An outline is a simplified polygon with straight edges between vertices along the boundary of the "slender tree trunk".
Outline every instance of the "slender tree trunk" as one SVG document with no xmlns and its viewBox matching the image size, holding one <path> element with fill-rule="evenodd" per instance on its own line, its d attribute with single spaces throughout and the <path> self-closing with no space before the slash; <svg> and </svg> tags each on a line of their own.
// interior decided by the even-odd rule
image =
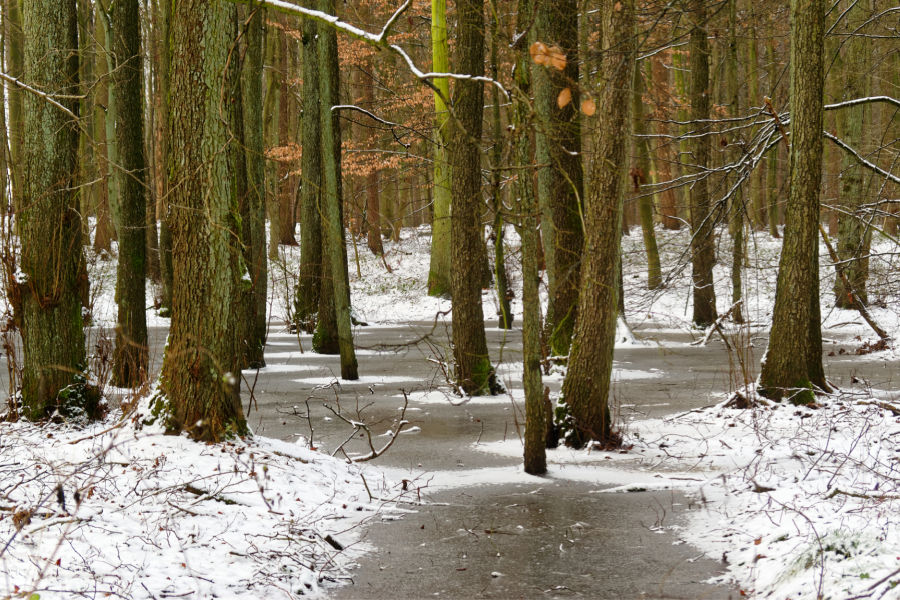
<svg viewBox="0 0 900 600">
<path fill-rule="evenodd" d="M 824 4 L 816 0 L 791 0 L 790 104 L 791 108 L 790 164 L 790 190 L 786 212 L 784 240 L 778 275 L 772 327 L 760 377 L 760 393 L 770 398 L 788 397 L 796 404 L 814 402 L 813 388 L 829 391 L 822 363 L 821 321 L 819 300 L 818 249 L 819 197 L 822 171 L 824 16 Z"/>
<path fill-rule="evenodd" d="M 384 251 L 381 235 L 381 229 L 379 177 L 379 169 L 373 164 L 366 178 L 366 211 L 367 233 L 367 246 L 374 255 L 382 255 Z M 363 76 L 362 89 L 362 97 L 368 110 L 375 110 L 374 62 L 370 58 L 366 63 L 366 72 Z"/>
<path fill-rule="evenodd" d="M 115 177 L 119 178 L 120 201 L 119 257 L 117 269 L 116 298 L 118 309 L 113 367 L 113 382 L 120 387 L 137 387 L 147 379 L 149 366 L 146 314 L 146 215 L 143 98 L 143 66 L 140 43 L 140 17 L 139 0 L 117 0 L 111 15 L 113 30 L 113 49 L 117 56 L 118 66 L 114 76 L 114 92 L 118 109 L 116 132 L 121 169 L 116 170 Z"/>
<path fill-rule="evenodd" d="M 648 272 L 647 283 L 648 289 L 658 289 L 662 284 L 661 268 L 653 217 L 653 194 L 641 194 L 641 185 L 645 183 L 650 171 L 649 148 L 647 138 L 643 137 L 647 132 L 646 123 L 643 112 L 643 79 L 640 68 L 636 68 L 634 72 L 632 93 L 634 144 L 636 162 L 631 171 L 635 194 L 638 198 L 641 225 L 644 245 L 647 257 Z"/>
<path fill-rule="evenodd" d="M 580 268 L 584 236 L 581 209 L 584 188 L 581 155 L 580 100 L 578 90 L 578 21 L 577 0 L 536 0 L 534 40 L 549 47 L 547 54 L 553 58 L 533 64 L 535 111 L 537 116 L 536 159 L 538 166 L 538 201 L 542 211 L 541 227 L 547 272 L 549 297 L 545 325 L 550 351 L 556 355 L 567 355 L 576 318 Z M 569 89 L 570 102 L 563 103 L 558 99 Z"/>
<path fill-rule="evenodd" d="M 778 155 L 779 149 L 777 145 L 769 151 L 767 156 L 766 179 L 768 222 L 769 234 L 774 238 L 780 238 L 778 226 L 779 222 L 778 189 Z M 769 66 L 769 96 L 774 99 L 775 81 L 777 71 L 774 39 L 770 38 L 767 43 L 766 50 L 766 60 Z"/>
<path fill-rule="evenodd" d="M 454 106 L 457 118 L 452 124 L 449 152 L 450 167 L 453 173 L 451 226 L 452 250 L 452 309 L 455 374 L 457 384 L 466 394 L 477 395 L 488 391 L 492 393 L 498 388 L 487 348 L 481 297 L 484 249 L 481 221 L 482 212 L 481 179 L 481 151 L 479 143 L 482 131 L 483 92 L 482 82 L 458 81 L 455 89 Z M 457 58 L 455 72 L 479 76 L 484 74 L 484 0 L 460 0 L 457 4 L 458 15 Z"/>
<path fill-rule="evenodd" d="M 116 171 L 120 162 L 116 132 L 116 125 L 118 118 L 118 100 L 120 96 L 115 90 L 116 78 L 117 60 L 113 46 L 113 27 L 111 21 L 111 15 L 98 5 L 97 10 L 97 19 L 101 25 L 103 36 L 103 50 L 102 54 L 106 59 L 106 67 L 105 72 L 108 78 L 108 96 L 105 117 L 107 159 L 106 166 L 106 178 L 108 190 L 108 201 L 114 239 L 118 240 L 119 231 L 121 227 L 120 216 L 120 188 L 121 176 Z"/>
<path fill-rule="evenodd" d="M 531 84 L 530 79 L 529 56 L 525 48 L 517 48 L 515 74 L 518 91 L 513 104 L 515 158 L 517 166 L 522 169 L 516 179 L 516 189 L 519 200 L 519 230 L 522 245 L 523 309 L 523 381 L 525 393 L 526 426 L 524 440 L 524 468 L 527 473 L 538 475 L 546 472 L 546 457 L 547 435 L 550 417 L 544 403 L 541 367 L 541 325 L 539 287 L 540 283 L 537 219 L 539 210 L 534 195 L 532 170 L 533 158 L 529 100 Z M 530 0 L 519 0 L 517 31 L 524 29 L 530 16 Z"/>
<path fill-rule="evenodd" d="M 336 34 L 333 28 L 325 28 L 318 31 L 318 63 L 321 70 L 319 79 L 322 111 L 320 115 L 322 144 L 324 193 L 323 198 L 323 236 L 325 240 L 325 261 L 329 264 L 337 335 L 341 359 L 341 377 L 346 380 L 358 380 L 358 368 L 352 338 L 348 280 L 341 203 L 341 137 L 338 115 L 330 109 L 339 104 L 338 87 L 338 54 Z M 320 10 L 328 14 L 335 14 L 335 0 L 320 0 Z"/>
<path fill-rule="evenodd" d="M 303 106 L 302 133 L 301 236 L 300 272 L 295 297 L 294 324 L 300 329 L 311 332 L 315 329 L 316 314 L 319 303 L 320 286 L 323 269 L 322 262 L 322 235 L 320 209 L 322 160 L 321 153 L 319 79 L 316 36 L 317 24 L 311 19 L 304 19 L 302 43 L 303 49 L 303 86 L 301 90 Z"/>
<path fill-rule="evenodd" d="M 866 286 L 868 277 L 871 240 L 871 229 L 860 207 L 867 199 L 864 194 L 868 186 L 868 172 L 848 153 L 842 152 L 840 175 L 840 204 L 844 210 L 838 214 L 838 237 L 836 247 L 838 258 L 843 262 L 835 268 L 841 270 L 846 278 L 837 275 L 834 286 L 835 303 L 838 308 L 854 308 L 853 294 L 864 304 L 868 303 Z M 845 56 L 842 77 L 844 92 L 844 101 L 869 95 L 869 62 L 867 58 L 870 42 L 864 38 L 851 36 L 844 43 Z M 853 148 L 862 148 L 866 138 L 864 128 L 868 112 L 867 105 L 863 104 L 842 109 L 842 127 L 839 131 L 840 137 Z M 851 8 L 847 20 L 848 31 L 855 32 L 867 19 L 866 7 L 859 3 Z"/>
<path fill-rule="evenodd" d="M 239 355 L 235 337 L 236 325 L 233 304 L 240 288 L 235 176 L 237 152 L 231 152 L 233 115 L 233 80 L 238 77 L 236 62 L 227 60 L 235 39 L 235 6 L 221 0 L 183 0 L 173 4 L 172 22 L 171 104 L 169 173 L 171 177 L 170 223 L 172 236 L 173 284 L 172 322 L 161 375 L 162 389 L 169 401 L 171 413 L 167 425 L 172 430 L 187 430 L 195 439 L 216 440 L 229 433 L 243 434 L 246 430 L 239 394 Z"/>
<path fill-rule="evenodd" d="M 669 133 L 669 127 L 666 121 L 668 115 L 660 114 L 656 127 L 656 133 L 660 136 L 660 141 L 656 151 L 655 170 L 657 174 L 657 183 L 673 180 L 673 158 L 672 146 L 673 142 L 669 142 L 666 137 Z M 662 216 L 662 223 L 664 228 L 670 230 L 679 230 L 683 223 L 678 217 L 678 209 L 675 189 L 669 188 L 660 192 L 660 212 Z M 669 82 L 668 73 L 661 57 L 657 55 L 652 58 L 653 78 L 656 85 L 668 88 Z"/>
<path fill-rule="evenodd" d="M 110 212 L 108 179 L 110 175 L 110 169 L 108 163 L 106 113 L 110 91 L 107 62 L 102 53 L 103 49 L 99 43 L 94 43 L 98 55 L 91 60 L 96 60 L 96 81 L 93 92 L 93 107 L 94 116 L 92 126 L 94 141 L 94 152 L 95 168 L 98 180 L 94 187 L 96 223 L 93 246 L 94 250 L 102 256 L 109 256 L 112 248 L 112 241 L 115 237 Z M 94 20 L 94 39 L 99 40 L 103 39 L 102 18 L 97 14 Z M 102 10 L 98 6 L 96 11 Z"/>
<path fill-rule="evenodd" d="M 78 210 L 75 181 L 78 135 L 75 122 L 58 108 L 31 93 L 24 97 L 23 163 L 24 171 L 22 195 L 17 210 L 22 250 L 20 266 L 26 280 L 15 290 L 22 303 L 22 336 L 24 355 L 22 397 L 27 418 L 37 419 L 47 416 L 56 408 L 67 409 L 67 399 L 57 396 L 61 390 L 72 383 L 84 367 L 85 355 L 80 293 L 83 260 L 81 221 Z M 59 102 L 72 112 L 77 112 L 78 101 L 70 98 L 78 93 L 77 25 L 75 0 L 29 0 L 24 6 L 24 79 L 31 86 L 60 94 Z"/>
<path fill-rule="evenodd" d="M 702 327 L 715 323 L 717 317 L 713 273 L 715 261 L 714 219 L 708 189 L 708 175 L 706 171 L 710 162 L 710 141 L 708 136 L 696 135 L 692 140 L 692 160 L 697 170 L 698 178 L 690 189 L 692 278 L 693 286 L 693 324 Z M 704 0 L 691 0 L 688 4 L 692 26 L 690 38 L 691 96 L 691 115 L 693 130 L 698 134 L 707 133 L 709 128 L 705 121 L 709 119 L 710 96 L 709 57 L 709 43 L 707 35 L 707 13 Z"/>
<path fill-rule="evenodd" d="M 731 265 L 732 301 L 731 318 L 736 323 L 743 323 L 743 309 L 740 303 L 742 299 L 742 274 L 744 251 L 744 238 L 745 202 L 743 192 L 744 186 L 740 186 L 729 200 L 729 231 L 732 241 Z M 737 0 L 729 0 L 728 8 L 730 33 L 728 51 L 726 59 L 726 84 L 729 96 L 730 115 L 734 118 L 738 117 L 741 113 L 738 77 Z M 741 156 L 742 151 L 736 143 L 730 157 L 733 162 L 737 162 Z M 736 176 L 743 176 L 740 172 Z"/>
<path fill-rule="evenodd" d="M 434 155 L 432 242 L 431 258 L 428 283 L 428 293 L 432 296 L 446 296 L 450 294 L 451 286 L 451 175 L 447 152 L 449 133 L 449 114 L 447 103 L 450 99 L 449 82 L 444 78 L 435 78 L 432 82 L 435 88 L 434 97 L 435 104 Z M 432 16 L 431 32 L 432 36 L 433 70 L 437 72 L 450 72 L 446 17 L 446 0 L 431 0 Z"/>
<path fill-rule="evenodd" d="M 24 134 L 25 122 L 23 96 L 26 92 L 11 85 L 8 92 L 10 169 L 13 204 L 13 210 L 17 213 L 23 201 L 22 194 L 22 175 L 24 163 Z M 6 27 L 7 57 L 7 71 L 10 76 L 18 78 L 23 77 L 24 65 L 24 44 L 22 10 L 20 0 L 8 0 L 6 6 L 7 12 L 4 16 Z"/>
<path fill-rule="evenodd" d="M 495 282 L 499 308 L 498 312 L 499 328 L 511 329 L 513 321 L 510 303 L 511 297 L 505 262 L 503 206 L 501 184 L 501 174 L 503 147 L 500 96 L 497 86 L 492 86 L 491 94 L 492 106 L 491 110 L 493 146 L 491 157 L 491 197 L 494 216 L 493 229 Z M 498 48 L 498 24 L 496 14 L 491 15 L 491 77 L 499 81 Z M 523 67 L 527 69 L 527 63 L 520 61 Z"/>
<path fill-rule="evenodd" d="M 592 440 L 607 444 L 613 440 L 608 402 L 610 387 L 619 291 L 618 280 L 621 258 L 620 246 L 626 161 L 632 92 L 629 88 L 633 80 L 636 44 L 635 35 L 634 0 L 618 0 L 613 7 L 613 0 L 604 0 L 602 70 L 604 78 L 598 105 L 605 108 L 601 113 L 586 205 L 586 236 L 579 303 L 580 311 L 576 324 L 567 373 L 563 384 L 562 395 L 572 418 L 573 429 L 566 440 L 569 445 L 580 447 Z"/>
<path fill-rule="evenodd" d="M 293 246 L 298 245 L 294 234 L 295 228 L 294 205 L 296 194 L 295 178 L 290 175 L 292 161 L 282 160 L 278 164 L 277 174 L 278 188 L 278 207 L 277 232 L 279 244 Z M 281 80 L 279 104 L 278 130 L 279 144 L 283 147 L 290 145 L 294 142 L 293 130 L 291 126 L 292 116 L 296 110 L 292 100 L 289 80 L 290 50 L 290 37 L 284 32 L 281 36 L 281 44 L 278 63 Z"/>
<path fill-rule="evenodd" d="M 159 49 L 159 61 L 157 65 L 157 101 L 159 108 L 156 119 L 158 136 L 158 154 L 156 158 L 159 174 L 157 185 L 160 212 L 159 247 L 161 283 L 162 294 L 159 314 L 164 317 L 171 315 L 173 274 L 171 231 L 169 227 L 170 215 L 170 202 L 169 197 L 170 179 L 167 171 L 170 151 L 169 138 L 170 117 L 169 112 L 170 105 L 169 96 L 170 68 L 172 58 L 170 30 L 171 22 L 171 3 L 167 0 L 159 0 L 158 21 L 156 27 Z"/>
<path fill-rule="evenodd" d="M 253 369 L 265 366 L 264 350 L 267 326 L 266 316 L 268 275 L 266 251 L 265 190 L 265 165 L 263 135 L 263 101 L 262 96 L 263 60 L 265 9 L 254 5 L 245 31 L 246 49 L 245 62 L 242 73 L 242 96 L 244 135 L 246 148 L 244 153 L 247 176 L 247 197 L 246 202 L 248 219 L 244 229 L 249 238 L 244 240 L 245 253 L 250 279 L 250 297 L 247 308 L 246 364 Z"/>
</svg>

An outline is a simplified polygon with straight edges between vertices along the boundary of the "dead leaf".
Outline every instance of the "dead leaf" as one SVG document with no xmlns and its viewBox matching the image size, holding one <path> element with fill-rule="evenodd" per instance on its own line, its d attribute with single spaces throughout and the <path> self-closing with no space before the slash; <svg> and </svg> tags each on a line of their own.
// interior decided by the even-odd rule
<svg viewBox="0 0 900 600">
<path fill-rule="evenodd" d="M 549 62 L 550 66 L 557 70 L 561 71 L 565 69 L 567 62 L 566 56 L 563 50 L 559 46 L 554 46 L 548 49 L 549 55 Z"/>
<path fill-rule="evenodd" d="M 614 10 L 618 12 L 619 12 L 622 10 L 622 6 L 621 2 L 616 2 L 616 4 L 614 6 Z"/>
<path fill-rule="evenodd" d="M 536 64 L 545 65 L 548 63 L 548 48 L 543 42 L 537 41 L 532 43 L 529 50 L 531 58 Z"/>
<path fill-rule="evenodd" d="M 562 90 L 559 94 L 557 100 L 557 106 L 561 109 L 568 105 L 572 100 L 572 94 L 571 89 L 567 87 Z"/>
<path fill-rule="evenodd" d="M 593 116 L 596 111 L 596 104 L 594 100 L 589 97 L 581 102 L 581 112 L 587 116 Z"/>
</svg>

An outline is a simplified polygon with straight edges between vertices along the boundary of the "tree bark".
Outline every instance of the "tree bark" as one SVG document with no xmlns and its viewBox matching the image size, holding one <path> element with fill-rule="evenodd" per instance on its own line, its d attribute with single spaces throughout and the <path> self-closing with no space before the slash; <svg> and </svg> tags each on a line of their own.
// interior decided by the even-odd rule
<svg viewBox="0 0 900 600">
<path fill-rule="evenodd" d="M 301 241 L 300 271 L 295 296 L 294 324 L 300 329 L 311 333 L 315 328 L 322 274 L 322 233 L 320 211 L 322 158 L 321 153 L 319 98 L 319 72 L 317 62 L 317 23 L 311 19 L 304 19 L 302 40 L 303 54 L 303 86 L 301 90 L 303 107 L 302 131 L 301 206 Z"/>
<path fill-rule="evenodd" d="M 568 371 L 563 383 L 562 394 L 572 420 L 572 429 L 566 441 L 570 446 L 581 447 L 593 439 L 605 445 L 613 440 L 608 402 L 610 387 L 619 291 L 618 280 L 621 257 L 620 243 L 625 181 L 625 169 L 632 97 L 631 88 L 636 51 L 634 0 L 605 1 L 603 21 L 603 53 L 602 70 L 604 78 L 598 105 L 604 108 L 600 118 L 599 133 L 593 146 L 595 150 L 585 214 L 586 235 L 579 301 L 580 310 L 570 354 Z"/>
<path fill-rule="evenodd" d="M 245 357 L 247 366 L 257 368 L 265 366 L 264 350 L 267 326 L 266 316 L 268 275 L 266 250 L 265 165 L 263 135 L 263 111 L 262 98 L 263 56 L 265 9 L 253 5 L 245 33 L 246 53 L 242 73 L 242 98 L 245 147 L 244 157 L 247 176 L 247 195 L 246 202 L 248 219 L 244 229 L 248 238 L 244 240 L 246 266 L 250 279 L 250 286 L 246 320 L 247 324 Z"/>
<path fill-rule="evenodd" d="M 713 272 L 715 262 L 714 217 L 711 208 L 706 170 L 710 161 L 710 137 L 699 134 L 708 133 L 709 127 L 705 121 L 709 119 L 710 104 L 709 91 L 709 44 L 707 34 L 707 11 L 703 0 L 690 0 L 688 5 L 692 26 L 690 37 L 691 99 L 691 117 L 695 134 L 691 144 L 692 158 L 698 177 L 690 189 L 691 223 L 691 247 L 693 294 L 693 324 L 702 327 L 710 325 L 717 319 Z"/>
<path fill-rule="evenodd" d="M 339 104 L 338 87 L 339 80 L 337 40 L 335 30 L 327 26 L 318 32 L 318 63 L 321 70 L 319 80 L 322 111 L 320 115 L 323 164 L 324 193 L 323 198 L 323 236 L 325 240 L 325 261 L 329 264 L 337 338 L 341 359 L 341 378 L 347 380 L 358 380 L 358 367 L 352 338 L 345 242 L 341 205 L 342 201 L 341 186 L 341 144 L 340 125 L 337 114 L 331 108 Z M 335 0 L 320 0 L 320 10 L 328 14 L 335 14 Z"/>
<path fill-rule="evenodd" d="M 536 159 L 538 166 L 538 201 L 541 208 L 541 228 L 546 265 L 549 296 L 545 327 L 549 349 L 554 355 L 567 356 L 577 313 L 580 264 L 584 239 L 581 205 L 584 191 L 581 150 L 580 97 L 578 90 L 578 21 L 577 0 L 536 0 L 534 41 L 562 50 L 565 64 L 545 65 L 534 64 L 532 72 L 537 120 Z M 560 108 L 559 96 L 569 89 L 570 101 Z"/>
<path fill-rule="evenodd" d="M 496 391 L 497 385 L 487 348 L 481 296 L 485 247 L 482 233 L 481 156 L 480 142 L 482 131 L 483 83 L 461 80 L 456 82 L 453 102 L 456 118 L 452 123 L 449 152 L 450 167 L 453 175 L 451 227 L 452 251 L 452 311 L 455 375 L 457 384 L 464 393 L 472 395 Z M 460 0 L 457 5 L 458 15 L 458 44 L 455 72 L 479 76 L 484 74 L 484 0 Z"/>
<path fill-rule="evenodd" d="M 244 434 L 246 427 L 239 396 L 239 360 L 233 305 L 239 289 L 236 181 L 234 177 L 237 153 L 232 151 L 232 85 L 237 63 L 227 60 L 235 39 L 234 5 L 221 0 L 183 0 L 173 5 L 172 24 L 171 104 L 169 173 L 171 177 L 170 223 L 172 238 L 173 280 L 172 322 L 161 377 L 162 389 L 168 398 L 171 414 L 167 426 L 174 431 L 187 430 L 194 439 L 217 440 L 230 433 Z"/>
<path fill-rule="evenodd" d="M 22 303 L 22 336 L 24 355 L 22 395 L 26 416 L 33 419 L 45 417 L 58 407 L 65 410 L 67 401 L 59 394 L 86 367 L 80 293 L 83 260 L 81 221 L 78 210 L 75 180 L 78 136 L 76 125 L 69 116 L 39 97 L 29 94 L 24 97 L 23 186 L 18 210 L 23 280 L 18 283 L 17 291 Z M 24 79 L 30 86 L 60 94 L 59 102 L 76 114 L 78 102 L 70 97 L 78 94 L 77 24 L 75 0 L 28 0 L 24 12 Z"/>
<path fill-rule="evenodd" d="M 635 156 L 636 161 L 632 169 L 632 178 L 634 189 L 638 204 L 643 239 L 647 260 L 647 287 L 652 290 L 657 289 L 662 285 L 661 267 L 654 225 L 653 212 L 653 195 L 648 193 L 641 195 L 641 185 L 646 183 L 650 170 L 649 145 L 646 136 L 647 130 L 643 110 L 643 78 L 640 68 L 634 69 L 632 101 L 633 105 L 633 124 Z"/>
<path fill-rule="evenodd" d="M 143 99 L 143 65 L 140 43 L 140 9 L 138 0 L 116 0 L 111 13 L 113 49 L 118 58 L 118 65 L 114 75 L 113 93 L 117 96 L 118 115 L 115 129 L 120 165 L 113 175 L 119 179 L 120 200 L 119 258 L 117 267 L 116 298 L 118 309 L 115 346 L 113 358 L 113 383 L 120 387 L 136 387 L 142 384 L 148 376 L 149 362 L 146 315 L 146 214 Z"/>
<path fill-rule="evenodd" d="M 450 294 L 451 286 L 451 176 L 447 147 L 449 136 L 449 114 L 447 103 L 450 98 L 449 81 L 445 78 L 436 78 L 432 81 L 435 88 L 434 96 L 435 108 L 433 193 L 432 246 L 428 285 L 428 293 L 432 296 L 446 296 Z M 450 72 L 446 17 L 446 0 L 432 0 L 432 42 L 433 68 L 435 72 Z"/>
<path fill-rule="evenodd" d="M 772 399 L 787 397 L 797 404 L 814 402 L 814 388 L 829 390 L 822 363 L 821 323 L 819 299 L 818 250 L 819 197 L 822 172 L 824 13 L 824 5 L 817 0 L 791 0 L 790 104 L 791 108 L 790 162 L 790 190 L 786 212 L 784 239 L 778 274 L 772 327 L 760 377 L 760 393 Z"/>
<path fill-rule="evenodd" d="M 537 476 L 546 472 L 546 457 L 547 433 L 550 417 L 544 403 L 541 367 L 541 325 L 539 287 L 540 283 L 537 218 L 539 210 L 534 196 L 532 164 L 533 160 L 533 139 L 529 104 L 531 87 L 529 63 L 530 59 L 525 48 L 518 48 L 516 55 L 517 59 L 515 73 L 518 94 L 514 97 L 513 116 L 515 126 L 514 147 L 517 166 L 522 169 L 516 176 L 516 189 L 519 200 L 519 230 L 522 245 L 523 309 L 523 381 L 525 393 L 524 471 Z M 530 17 L 530 0 L 519 0 L 517 31 L 524 30 Z"/>
<path fill-rule="evenodd" d="M 860 205 L 864 204 L 869 174 L 850 154 L 841 151 L 840 188 L 840 204 L 844 210 L 838 214 L 837 254 L 842 263 L 835 268 L 842 270 L 846 278 L 836 277 L 834 287 L 836 308 L 855 309 L 853 294 L 864 304 L 868 303 L 866 288 L 869 268 L 869 255 L 871 244 L 871 229 L 864 214 L 860 212 Z M 843 101 L 868 96 L 870 87 L 867 55 L 869 48 L 869 41 L 862 37 L 851 36 L 843 43 L 845 54 L 842 77 L 844 93 Z M 869 109 L 866 104 L 841 109 L 839 135 L 852 148 L 861 148 L 865 140 L 864 126 Z M 847 29 L 854 33 L 866 20 L 866 9 L 861 3 L 851 7 L 847 19 Z"/>
</svg>

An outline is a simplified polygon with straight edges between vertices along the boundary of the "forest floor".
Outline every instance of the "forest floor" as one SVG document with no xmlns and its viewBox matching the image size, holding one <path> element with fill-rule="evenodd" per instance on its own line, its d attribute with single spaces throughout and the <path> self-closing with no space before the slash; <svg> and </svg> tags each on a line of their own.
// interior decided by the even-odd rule
<svg viewBox="0 0 900 600">
<path fill-rule="evenodd" d="M 635 516 L 631 532 L 642 541 L 620 551 L 648 555 L 634 562 L 636 572 L 652 570 L 654 552 L 666 566 L 649 576 L 659 596 L 809 598 L 892 597 L 900 580 L 900 461 L 900 387 L 892 378 L 898 363 L 894 348 L 870 351 L 874 336 L 853 311 L 832 310 L 831 267 L 823 266 L 822 299 L 827 373 L 839 390 L 810 409 L 767 403 L 755 397 L 753 387 L 772 309 L 779 244 L 761 233 L 750 238 L 744 275 L 745 325 L 728 322 L 709 340 L 690 326 L 690 267 L 684 268 L 687 233 L 658 231 L 666 284 L 662 291 L 648 291 L 639 234 L 624 237 L 627 319 L 635 335 L 621 329 L 616 357 L 614 402 L 626 443 L 621 452 L 553 450 L 548 478 L 533 478 L 520 471 L 521 373 L 516 337 L 495 328 L 497 307 L 494 292 L 484 292 L 484 307 L 494 359 L 510 394 L 499 398 L 456 398 L 445 384 L 439 363 L 448 355 L 449 302 L 425 296 L 430 236 L 421 230 L 404 230 L 400 243 L 387 243 L 384 261 L 371 257 L 363 244 L 348 247 L 354 312 L 371 326 L 356 328 L 363 381 L 353 385 L 336 383 L 330 365 L 309 354 L 309 337 L 283 333 L 300 251 L 285 247 L 271 268 L 269 368 L 243 374 L 260 410 L 250 416 L 257 435 L 251 440 L 210 447 L 160 435 L 157 425 L 135 426 L 150 414 L 146 399 L 125 420 L 117 409 L 100 425 L 41 428 L 21 423 L 0 425 L 0 540 L 0 596 L 85 597 L 288 597 L 320 591 L 323 584 L 352 578 L 351 564 L 362 563 L 360 579 L 390 562 L 377 540 L 391 540 L 392 523 L 377 530 L 360 526 L 426 514 L 428 504 L 462 506 L 459 495 L 469 495 L 477 507 L 485 489 L 494 489 L 508 504 L 489 503 L 496 518 L 517 504 L 539 512 L 574 495 L 573 511 L 534 529 L 560 536 L 557 562 L 594 562 L 603 549 L 586 540 L 604 538 L 604 523 L 592 521 L 604 496 L 649 516 Z M 506 546 L 504 567 L 493 570 L 485 559 L 483 578 L 463 589 L 438 581 L 445 595 L 504 595 L 590 596 L 592 572 L 547 575 L 547 589 L 510 587 L 517 570 L 537 571 L 541 555 L 517 555 Z M 367 395 L 385 400 L 366 419 L 378 447 L 396 435 L 402 405 L 406 407 L 404 434 L 383 458 L 362 468 L 309 449 L 364 454 L 369 447 L 356 439 L 342 446 L 350 430 L 323 402 L 349 418 Z M 896 338 L 900 325 L 893 247 L 876 239 L 870 293 L 875 319 Z M 114 322 L 114 261 L 92 258 L 90 267 L 95 341 L 104 341 Z M 441 541 L 457 559 L 444 566 L 461 579 L 477 571 L 463 542 L 477 536 L 500 557 L 504 532 L 490 527 L 457 531 L 444 523 Z M 666 571 L 696 555 L 693 546 L 704 556 L 696 570 L 676 582 Z M 720 312 L 730 308 L 728 267 L 716 268 Z M 513 290 L 520 291 L 516 237 L 508 232 Z M 150 309 L 147 316 L 161 348 L 167 322 Z M 718 252 L 723 266 L 730 255 L 728 236 L 721 235 Z M 503 527 L 529 526 L 527 517 L 506 515 Z M 722 585 L 697 592 L 695 576 Z M 623 584 L 619 597 L 649 593 Z M 556 391 L 563 374 L 554 371 L 545 380 Z M 466 464 L 449 448 L 464 445 Z M 102 344 L 93 346 L 96 364 L 102 364 Z M 127 391 L 110 389 L 111 396 L 129 399 Z M 738 397 L 748 400 L 743 409 L 728 403 Z M 338 593 L 353 598 L 356 586 Z"/>
</svg>

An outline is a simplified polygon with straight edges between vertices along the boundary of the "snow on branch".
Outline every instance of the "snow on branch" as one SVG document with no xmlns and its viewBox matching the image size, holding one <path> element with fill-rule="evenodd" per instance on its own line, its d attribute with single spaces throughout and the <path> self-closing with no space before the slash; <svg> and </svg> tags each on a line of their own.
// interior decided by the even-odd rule
<svg viewBox="0 0 900 600">
<path fill-rule="evenodd" d="M 411 4 L 411 0 L 405 0 L 387 21 L 379 34 L 370 33 L 351 24 L 341 20 L 337 16 L 328 14 L 324 12 L 303 7 L 284 0 L 230 0 L 236 3 L 257 6 L 265 6 L 282 12 L 312 19 L 380 49 L 385 49 L 399 56 L 406 64 L 411 73 L 418 79 L 433 88 L 432 79 L 453 79 L 489 83 L 496 86 L 508 100 L 509 95 L 505 87 L 499 82 L 489 77 L 457 73 L 425 72 L 418 68 L 406 51 L 396 44 L 389 44 L 387 40 L 391 29 L 402 13 L 406 11 Z"/>
<path fill-rule="evenodd" d="M 833 142 L 843 150 L 851 155 L 863 166 L 875 172 L 896 183 L 900 183 L 900 177 L 884 170 L 862 157 L 858 152 L 836 136 L 827 131 L 823 131 L 824 136 Z"/>
</svg>

